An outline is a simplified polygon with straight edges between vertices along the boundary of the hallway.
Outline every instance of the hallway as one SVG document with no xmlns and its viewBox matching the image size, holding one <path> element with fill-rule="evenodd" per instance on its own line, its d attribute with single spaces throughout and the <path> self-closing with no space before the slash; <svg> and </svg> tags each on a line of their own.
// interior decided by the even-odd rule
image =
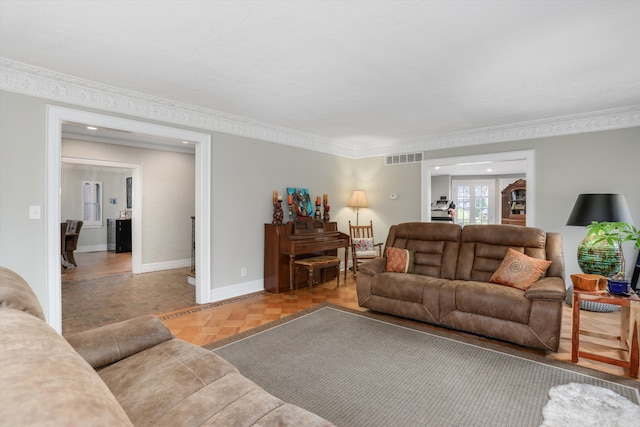
<svg viewBox="0 0 640 427">
<path fill-rule="evenodd" d="M 132 275 L 131 270 L 131 253 L 99 252 L 76 253 L 78 268 L 62 269 L 62 325 L 63 335 L 67 335 L 85 330 L 147 314 L 159 314 L 195 306 L 195 288 L 187 283 L 186 275 L 190 268 L 176 269 Z"/>
</svg>

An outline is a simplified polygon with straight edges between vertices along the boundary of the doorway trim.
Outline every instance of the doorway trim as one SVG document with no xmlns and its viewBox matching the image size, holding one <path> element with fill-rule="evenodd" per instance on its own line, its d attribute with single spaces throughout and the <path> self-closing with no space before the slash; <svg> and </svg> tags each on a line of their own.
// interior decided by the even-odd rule
<svg viewBox="0 0 640 427">
<path fill-rule="evenodd" d="M 95 166 L 103 166 L 117 168 L 123 168 L 132 169 L 132 176 L 134 184 L 132 191 L 132 210 L 138 219 L 142 217 L 142 200 L 140 188 L 142 188 L 141 164 L 137 163 L 130 163 L 109 161 L 85 158 L 78 158 L 61 156 L 61 161 L 65 163 L 90 165 Z M 141 248 L 142 236 L 141 228 L 134 217 L 132 220 L 132 274 L 138 274 L 143 272 L 142 263 L 142 246 Z M 62 192 L 62 182 L 61 187 Z"/>
<path fill-rule="evenodd" d="M 46 163 L 45 168 L 46 184 L 45 205 L 46 219 L 45 228 L 47 253 L 46 258 L 45 308 L 47 321 L 56 330 L 61 333 L 62 325 L 61 273 L 60 232 L 61 211 L 60 206 L 62 123 L 66 121 L 80 123 L 191 142 L 195 143 L 195 195 L 196 239 L 198 246 L 196 253 L 196 302 L 200 305 L 211 301 L 211 135 L 203 133 L 85 111 L 50 105 L 47 105 L 46 128 Z M 141 227 L 136 227 L 134 241 L 141 242 Z M 134 199 L 141 196 L 141 191 L 134 192 Z"/>
<path fill-rule="evenodd" d="M 535 225 L 536 190 L 535 163 L 535 150 L 524 150 L 518 151 L 505 152 L 482 154 L 458 157 L 453 157 L 430 159 L 423 159 L 421 166 L 421 183 L 422 187 L 421 192 L 422 196 L 421 211 L 421 215 L 422 221 L 431 222 L 431 203 L 432 197 L 431 184 L 432 172 L 436 166 L 454 165 L 462 163 L 468 163 L 490 161 L 502 161 L 525 160 L 525 178 L 527 182 L 527 206 L 526 225 L 531 227 Z"/>
</svg>

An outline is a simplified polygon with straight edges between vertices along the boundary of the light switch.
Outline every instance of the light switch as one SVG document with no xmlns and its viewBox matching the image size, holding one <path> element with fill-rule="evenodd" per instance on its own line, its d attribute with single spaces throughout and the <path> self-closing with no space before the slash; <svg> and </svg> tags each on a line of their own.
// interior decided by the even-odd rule
<svg viewBox="0 0 640 427">
<path fill-rule="evenodd" d="M 396 193 L 392 193 L 391 195 L 390 193 L 390 199 L 392 200 L 396 200 L 398 199 L 398 195 Z"/>
<path fill-rule="evenodd" d="M 29 209 L 29 219 L 40 219 L 41 217 L 41 206 L 30 206 Z"/>
</svg>

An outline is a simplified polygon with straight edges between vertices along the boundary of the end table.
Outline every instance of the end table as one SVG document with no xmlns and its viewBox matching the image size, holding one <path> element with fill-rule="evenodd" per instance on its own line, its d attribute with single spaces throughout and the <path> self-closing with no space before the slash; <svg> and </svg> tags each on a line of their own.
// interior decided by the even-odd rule
<svg viewBox="0 0 640 427">
<path fill-rule="evenodd" d="M 581 357 L 629 369 L 629 375 L 635 379 L 638 375 L 639 361 L 640 321 L 640 299 L 635 292 L 628 296 L 610 294 L 606 291 L 582 291 L 574 288 L 573 293 L 572 328 L 572 362 L 578 362 L 580 356 Z M 580 300 L 585 300 L 616 305 L 620 306 L 620 335 L 618 336 L 580 329 Z M 627 353 L 627 357 L 622 360 L 580 350 L 580 335 L 591 336 L 603 339 L 619 341 L 619 348 Z"/>
</svg>

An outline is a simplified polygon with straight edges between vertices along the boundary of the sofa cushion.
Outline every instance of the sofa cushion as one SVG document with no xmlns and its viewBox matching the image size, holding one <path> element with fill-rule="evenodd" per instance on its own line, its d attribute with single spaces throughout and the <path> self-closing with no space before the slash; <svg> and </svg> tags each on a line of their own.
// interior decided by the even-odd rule
<svg viewBox="0 0 640 427">
<path fill-rule="evenodd" d="M 550 265 L 551 261 L 536 259 L 523 254 L 511 248 L 509 248 L 505 257 L 498 268 L 490 278 L 490 282 L 513 287 L 524 290 L 526 290 L 544 274 Z"/>
<path fill-rule="evenodd" d="M 456 280 L 470 280 L 488 282 L 503 260 L 508 249 L 513 248 L 529 256 L 539 259 L 546 259 L 545 245 L 546 241 L 546 234 L 543 230 L 536 228 L 511 225 L 467 225 L 462 229 L 461 242 L 456 274 Z"/>
<path fill-rule="evenodd" d="M 66 337 L 67 340 L 78 353 L 95 369 L 106 366 L 151 347 L 174 338 L 171 332 L 157 316 L 147 315 L 85 331 Z"/>
<path fill-rule="evenodd" d="M 211 352 L 177 339 L 173 339 L 152 347 L 97 371 L 135 425 L 145 425 L 152 424 L 172 408 L 202 388 L 217 381 L 227 375 L 238 373 L 237 369 Z"/>
<path fill-rule="evenodd" d="M 0 286 L 0 308 L 10 308 L 26 312 L 42 320 L 46 320 L 41 308 L 39 301 L 26 281 L 19 275 L 13 271 L 4 267 L 0 267 L 0 282 L 3 286 Z"/>
<path fill-rule="evenodd" d="M 178 339 L 173 339 L 144 350 L 98 371 L 135 425 L 287 425 L 277 423 L 289 420 L 300 421 L 290 425 L 330 426 L 327 421 L 301 408 L 288 404 L 266 392 L 256 384 L 240 374 L 236 368 L 212 352 Z"/>
<path fill-rule="evenodd" d="M 452 281 L 443 286 L 441 291 L 443 296 L 452 291 L 455 292 L 455 310 L 520 323 L 527 324 L 529 321 L 531 306 L 531 301 L 525 297 L 523 291 L 515 288 L 493 284 L 485 282 L 469 281 Z M 444 317 L 448 314 L 441 310 L 441 320 L 445 323 Z"/>
<path fill-rule="evenodd" d="M 414 273 L 414 262 L 415 250 L 410 250 L 391 247 L 387 249 L 387 258 L 385 270 L 388 272 L 407 273 Z"/>
<path fill-rule="evenodd" d="M 455 279 L 457 259 L 460 241 L 461 227 L 456 224 L 432 223 L 405 223 L 391 226 L 386 242 L 385 248 L 393 247 L 411 250 L 415 250 L 414 267 L 414 273 L 427 276 Z"/>
<path fill-rule="evenodd" d="M 132 426 L 131 422 L 113 395 L 97 374 L 81 356 L 76 353 L 66 340 L 43 321 L 25 312 L 12 309 L 0 309 L 0 384 L 4 385 L 1 392 L 0 415 L 0 424 L 11 426 Z"/>
<path fill-rule="evenodd" d="M 371 285 L 371 290 L 372 294 L 387 298 L 414 302 L 419 304 L 422 303 L 423 287 L 428 280 L 428 278 L 424 276 L 391 272 L 385 272 L 374 276 Z"/>
</svg>

